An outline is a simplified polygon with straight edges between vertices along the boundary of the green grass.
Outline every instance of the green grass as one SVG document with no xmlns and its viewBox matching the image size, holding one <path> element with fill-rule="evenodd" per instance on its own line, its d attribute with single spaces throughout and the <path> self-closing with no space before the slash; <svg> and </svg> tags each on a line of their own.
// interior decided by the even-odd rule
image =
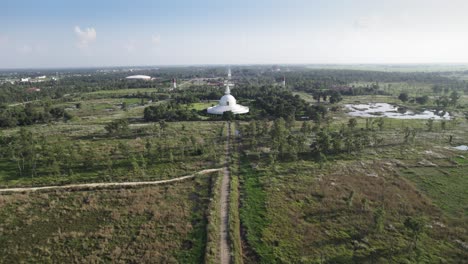
<svg viewBox="0 0 468 264">
<path fill-rule="evenodd" d="M 429 167 L 431 168 L 413 168 L 401 171 L 403 175 L 415 183 L 419 189 L 429 196 L 436 205 L 452 216 L 464 218 L 468 216 L 468 186 L 467 167 L 437 168 Z"/>
<path fill-rule="evenodd" d="M 240 227 L 239 204 L 239 179 L 237 175 L 231 175 L 230 191 L 229 210 L 229 235 L 231 243 L 231 247 L 233 259 L 233 263 L 238 264 L 243 263 L 242 256 L 242 252 L 240 232 Z"/>
<path fill-rule="evenodd" d="M 219 239 L 221 219 L 220 218 L 220 194 L 222 177 L 222 173 L 218 172 L 217 176 L 212 178 L 212 197 L 210 202 L 209 209 L 207 217 L 207 236 L 204 262 L 210 264 L 219 263 L 220 257 L 220 252 Z"/>
<path fill-rule="evenodd" d="M 192 109 L 196 110 L 198 111 L 207 109 L 207 108 L 217 104 L 217 102 L 208 102 L 206 103 L 193 103 L 188 105 L 189 108 Z"/>
<path fill-rule="evenodd" d="M 241 158 L 240 178 L 240 182 L 242 186 L 242 206 L 240 210 L 240 215 L 242 223 L 247 233 L 246 237 L 249 247 L 253 249 L 256 255 L 260 256 L 260 257 L 264 263 L 272 263 L 270 258 L 272 254 L 272 248 L 264 243 L 263 233 L 263 229 L 267 226 L 270 221 L 268 217 L 265 205 L 267 195 L 261 184 L 260 180 L 266 176 L 258 173 L 248 166 L 251 166 L 245 158 Z M 253 260 L 244 260 L 248 263 Z"/>
</svg>

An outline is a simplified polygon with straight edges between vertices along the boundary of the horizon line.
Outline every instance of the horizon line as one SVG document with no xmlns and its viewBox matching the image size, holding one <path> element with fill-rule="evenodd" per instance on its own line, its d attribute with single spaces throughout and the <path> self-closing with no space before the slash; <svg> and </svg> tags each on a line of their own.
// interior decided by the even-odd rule
<svg viewBox="0 0 468 264">
<path fill-rule="evenodd" d="M 49 70 L 72 69 L 94 69 L 117 68 L 129 68 L 133 67 L 137 68 L 150 67 L 162 67 L 166 68 L 173 67 L 183 67 L 206 66 L 280 66 L 367 66 L 365 65 L 374 66 L 415 66 L 419 65 L 432 66 L 440 65 L 449 66 L 468 66 L 468 62 L 402 62 L 400 63 L 386 62 L 364 63 L 357 62 L 353 63 L 215 63 L 171 64 L 138 65 L 117 65 L 85 66 L 79 66 L 35 67 L 22 67 L 0 68 L 0 71 L 23 70 Z"/>
</svg>

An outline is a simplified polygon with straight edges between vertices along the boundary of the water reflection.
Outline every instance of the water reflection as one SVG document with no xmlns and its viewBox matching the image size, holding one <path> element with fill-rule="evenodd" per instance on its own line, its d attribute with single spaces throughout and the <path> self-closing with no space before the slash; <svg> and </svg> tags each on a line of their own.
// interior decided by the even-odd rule
<svg viewBox="0 0 468 264">
<path fill-rule="evenodd" d="M 453 148 L 455 148 L 455 149 L 464 151 L 468 151 L 468 146 L 466 145 L 461 145 Z"/>
<path fill-rule="evenodd" d="M 399 107 L 386 103 L 370 103 L 368 104 L 346 104 L 345 107 L 349 110 L 348 114 L 352 116 L 363 117 L 380 117 L 378 116 L 400 119 L 430 119 L 432 118 L 437 120 L 439 119 L 443 119 L 447 120 L 450 119 L 450 115 L 447 111 L 429 110 L 425 110 L 420 112 L 416 112 L 409 110 L 405 107 Z"/>
</svg>

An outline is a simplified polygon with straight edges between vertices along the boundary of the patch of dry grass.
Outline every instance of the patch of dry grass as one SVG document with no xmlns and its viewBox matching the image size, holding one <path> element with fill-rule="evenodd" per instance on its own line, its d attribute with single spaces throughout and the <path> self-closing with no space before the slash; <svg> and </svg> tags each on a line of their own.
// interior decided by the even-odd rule
<svg viewBox="0 0 468 264">
<path fill-rule="evenodd" d="M 20 261 L 42 263 L 51 262 L 68 263 L 72 262 L 157 263 L 197 262 L 203 259 L 205 240 L 205 217 L 209 202 L 210 176 L 205 176 L 195 179 L 169 185 L 149 187 L 109 190 L 70 192 L 63 191 L 23 194 L 0 195 L 0 262 L 11 263 Z"/>
</svg>

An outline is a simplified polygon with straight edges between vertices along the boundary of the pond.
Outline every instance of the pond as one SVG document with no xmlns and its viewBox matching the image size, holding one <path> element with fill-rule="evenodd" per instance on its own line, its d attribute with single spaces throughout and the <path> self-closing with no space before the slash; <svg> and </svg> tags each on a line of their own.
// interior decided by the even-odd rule
<svg viewBox="0 0 468 264">
<path fill-rule="evenodd" d="M 466 145 L 462 145 L 454 147 L 455 149 L 464 151 L 468 151 L 468 146 Z"/>
<path fill-rule="evenodd" d="M 371 103 L 367 104 L 346 104 L 345 107 L 349 110 L 348 115 L 352 116 L 361 117 L 386 117 L 398 119 L 441 119 L 450 120 L 450 114 L 444 111 L 430 110 L 426 110 L 418 112 L 413 111 L 403 107 L 399 107 L 391 104 L 385 103 Z"/>
</svg>

